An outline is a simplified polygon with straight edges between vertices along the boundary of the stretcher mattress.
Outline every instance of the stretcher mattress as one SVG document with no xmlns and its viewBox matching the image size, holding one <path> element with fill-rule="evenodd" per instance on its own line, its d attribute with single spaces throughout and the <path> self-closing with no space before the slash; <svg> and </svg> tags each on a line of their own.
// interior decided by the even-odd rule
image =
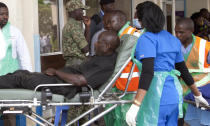
<svg viewBox="0 0 210 126">
<path fill-rule="evenodd" d="M 33 90 L 21 89 L 0 89 L 0 100 L 33 100 L 34 96 L 34 92 Z M 64 96 L 56 94 L 53 94 L 52 99 L 53 102 L 64 102 L 64 98 L 65 100 Z M 41 98 L 41 92 L 37 92 L 36 94 L 37 100 L 39 100 L 40 102 Z"/>
</svg>

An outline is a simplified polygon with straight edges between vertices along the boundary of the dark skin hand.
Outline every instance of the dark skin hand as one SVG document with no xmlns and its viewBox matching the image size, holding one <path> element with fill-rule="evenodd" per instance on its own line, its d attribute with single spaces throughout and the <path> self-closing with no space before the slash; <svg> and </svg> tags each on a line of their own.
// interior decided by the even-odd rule
<svg viewBox="0 0 210 126">
<path fill-rule="evenodd" d="M 89 51 L 89 45 L 88 45 L 82 49 L 80 50 L 84 53 L 90 52 Z"/>
<path fill-rule="evenodd" d="M 89 17 L 85 16 L 82 17 L 82 18 L 85 25 L 86 26 L 90 27 L 91 21 L 91 19 Z"/>
<path fill-rule="evenodd" d="M 57 76 L 63 80 L 68 83 L 73 84 L 76 86 L 83 86 L 87 85 L 87 81 L 85 77 L 83 75 L 79 74 L 71 74 L 60 71 L 53 68 L 49 68 L 43 73 L 50 76 Z"/>
</svg>

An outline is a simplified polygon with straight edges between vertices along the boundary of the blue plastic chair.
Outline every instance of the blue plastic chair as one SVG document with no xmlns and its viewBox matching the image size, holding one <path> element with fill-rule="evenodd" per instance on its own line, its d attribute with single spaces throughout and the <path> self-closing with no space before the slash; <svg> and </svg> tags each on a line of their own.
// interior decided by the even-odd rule
<svg viewBox="0 0 210 126">
<path fill-rule="evenodd" d="M 16 115 L 16 126 L 26 126 L 26 117 L 23 115 L 18 115 L 20 114 Z M 4 122 L 2 116 L 0 116 L 0 126 L 4 126 Z"/>
<path fill-rule="evenodd" d="M 69 106 L 57 106 L 56 108 L 56 112 L 55 116 L 54 125 L 57 126 L 59 125 L 59 122 L 61 113 L 62 113 L 61 124 L 61 126 L 64 126 L 66 124 L 68 109 L 69 111 Z"/>
</svg>

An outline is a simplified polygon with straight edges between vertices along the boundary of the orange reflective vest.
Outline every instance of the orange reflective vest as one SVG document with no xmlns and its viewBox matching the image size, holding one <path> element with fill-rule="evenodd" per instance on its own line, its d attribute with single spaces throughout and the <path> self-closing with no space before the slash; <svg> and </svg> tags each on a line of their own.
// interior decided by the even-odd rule
<svg viewBox="0 0 210 126">
<path fill-rule="evenodd" d="M 116 81 L 114 85 L 115 86 L 120 90 L 125 90 L 126 85 L 128 78 L 133 62 L 131 60 L 126 67 L 125 67 L 120 76 Z M 127 90 L 128 91 L 136 91 L 138 89 L 139 79 L 139 71 L 136 65 L 135 66 L 132 76 L 129 86 Z M 123 32 L 122 30 L 120 34 L 117 34 L 121 37 L 120 38 L 124 35 L 126 34 L 130 34 L 135 36 L 138 37 L 140 36 L 141 32 L 135 28 L 134 28 L 130 26 L 126 26 L 128 27 L 124 27 Z"/>
<path fill-rule="evenodd" d="M 195 36 L 195 42 L 188 57 L 186 61 L 186 63 L 190 72 L 206 72 L 204 73 L 210 72 L 210 64 L 207 63 L 207 57 L 208 53 L 210 50 L 210 42 L 206 40 L 199 37 Z M 195 63 L 196 61 L 196 65 Z"/>
<path fill-rule="evenodd" d="M 193 77 L 194 81 L 195 81 L 195 85 L 198 87 L 203 86 L 209 83 L 210 83 L 210 64 L 207 63 L 207 56 L 210 49 L 210 42 L 209 42 L 206 40 L 196 36 L 193 36 L 195 40 L 192 46 L 192 48 L 187 59 L 185 59 L 186 65 L 189 71 Z M 185 85 L 185 87 L 183 87 L 184 91 L 184 92 L 188 89 Z"/>
</svg>

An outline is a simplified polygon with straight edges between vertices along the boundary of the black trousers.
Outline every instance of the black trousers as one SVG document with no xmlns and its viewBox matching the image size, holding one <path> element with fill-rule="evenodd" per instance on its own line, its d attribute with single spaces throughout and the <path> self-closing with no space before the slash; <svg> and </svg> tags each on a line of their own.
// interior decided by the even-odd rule
<svg viewBox="0 0 210 126">
<path fill-rule="evenodd" d="M 30 72 L 26 70 L 18 70 L 13 73 L 5 74 L 7 75 L 0 76 L 0 89 L 18 89 L 16 88 L 29 89 L 34 90 L 36 86 L 37 86 L 40 84 L 52 84 L 61 82 L 58 77 L 54 76 L 49 76 L 42 73 L 34 72 Z M 74 86 L 68 87 L 64 86 L 66 87 L 49 87 L 53 93 L 58 94 L 64 95 L 68 98 L 71 98 L 76 94 L 79 89 L 79 87 Z M 41 90 L 40 88 L 39 90 Z"/>
</svg>

